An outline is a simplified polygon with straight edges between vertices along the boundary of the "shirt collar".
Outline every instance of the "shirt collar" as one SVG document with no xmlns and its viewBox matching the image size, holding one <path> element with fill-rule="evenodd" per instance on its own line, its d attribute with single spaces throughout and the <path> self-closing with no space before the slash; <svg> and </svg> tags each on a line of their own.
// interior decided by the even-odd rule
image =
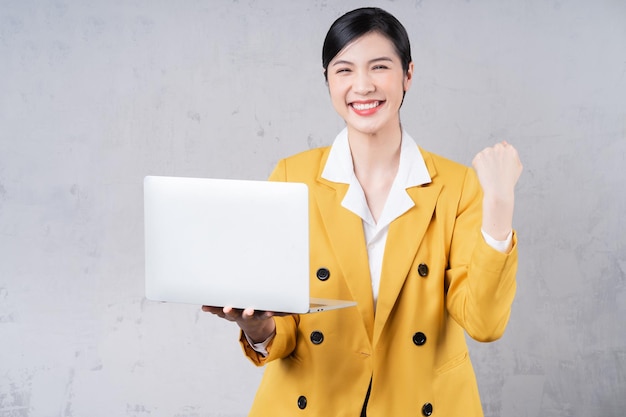
<svg viewBox="0 0 626 417">
<path fill-rule="evenodd" d="M 401 151 L 398 172 L 392 186 L 383 211 L 377 223 L 374 221 L 366 201 L 364 193 L 354 173 L 352 158 L 346 128 L 337 135 L 330 150 L 329 155 L 322 174 L 322 178 L 333 182 L 349 184 L 349 187 L 342 201 L 342 206 L 358 215 L 368 224 L 373 226 L 377 229 L 381 229 L 412 207 L 414 203 L 405 190 L 412 187 L 430 183 L 431 179 L 423 157 L 415 141 L 406 131 L 402 131 Z"/>
<path fill-rule="evenodd" d="M 403 129 L 402 131 L 401 151 L 398 172 L 396 178 L 397 185 L 404 189 L 425 184 L 430 183 L 431 179 L 423 157 L 414 139 Z M 322 178 L 334 182 L 349 184 L 356 180 L 354 173 L 354 169 L 348 139 L 347 128 L 344 128 L 336 137 L 331 147 L 328 158 L 322 173 Z"/>
</svg>

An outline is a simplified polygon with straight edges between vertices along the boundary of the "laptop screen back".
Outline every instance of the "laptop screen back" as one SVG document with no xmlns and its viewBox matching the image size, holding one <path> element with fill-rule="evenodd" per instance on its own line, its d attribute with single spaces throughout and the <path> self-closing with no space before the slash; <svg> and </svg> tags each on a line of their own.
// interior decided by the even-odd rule
<svg viewBox="0 0 626 417">
<path fill-rule="evenodd" d="M 153 300 L 242 308 L 252 307 L 259 310 L 298 312 L 307 312 L 309 303 L 309 251 L 308 190 L 306 184 L 262 181 L 147 176 L 144 180 L 145 249 L 146 298 Z"/>
</svg>

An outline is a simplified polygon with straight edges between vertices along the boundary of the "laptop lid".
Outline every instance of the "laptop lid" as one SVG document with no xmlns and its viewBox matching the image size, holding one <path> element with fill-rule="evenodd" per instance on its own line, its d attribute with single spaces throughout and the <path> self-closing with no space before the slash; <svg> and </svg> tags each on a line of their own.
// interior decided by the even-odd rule
<svg viewBox="0 0 626 417">
<path fill-rule="evenodd" d="M 282 312 L 304 313 L 309 311 L 309 246 L 308 191 L 307 184 L 263 181 L 147 176 L 144 180 L 145 260 L 146 298 L 158 301 L 191 303 L 200 305 L 227 306 Z"/>
</svg>

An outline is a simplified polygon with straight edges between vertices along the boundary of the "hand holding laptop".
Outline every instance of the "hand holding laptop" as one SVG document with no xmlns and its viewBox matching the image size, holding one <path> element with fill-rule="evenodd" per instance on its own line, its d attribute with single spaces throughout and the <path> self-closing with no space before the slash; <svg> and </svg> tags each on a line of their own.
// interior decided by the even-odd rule
<svg viewBox="0 0 626 417">
<path fill-rule="evenodd" d="M 237 309 L 230 307 L 221 307 L 203 306 L 201 310 L 211 313 L 229 321 L 236 322 L 241 329 L 253 342 L 258 343 L 265 341 L 275 333 L 275 323 L 272 316 L 279 315 L 287 315 L 284 313 L 277 313 L 265 311 L 256 311 L 252 308 L 242 309 Z"/>
</svg>

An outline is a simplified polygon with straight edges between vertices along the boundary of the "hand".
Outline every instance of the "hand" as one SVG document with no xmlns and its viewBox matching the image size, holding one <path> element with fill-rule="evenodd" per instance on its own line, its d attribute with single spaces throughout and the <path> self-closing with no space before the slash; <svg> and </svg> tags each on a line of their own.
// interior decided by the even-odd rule
<svg viewBox="0 0 626 417">
<path fill-rule="evenodd" d="M 252 308 L 242 309 L 237 309 L 230 307 L 223 307 L 202 306 L 203 311 L 211 313 L 229 321 L 236 322 L 242 330 L 253 342 L 258 343 L 263 342 L 275 332 L 275 323 L 273 318 L 277 313 L 265 311 L 256 311 Z"/>
<path fill-rule="evenodd" d="M 472 163 L 483 191 L 483 218 L 482 229 L 496 240 L 505 240 L 511 231 L 514 206 L 514 190 L 523 168 L 516 149 L 511 145 L 504 141 L 491 147 L 486 148 L 476 155 Z"/>
<path fill-rule="evenodd" d="M 487 198 L 494 198 L 498 200 L 506 200 L 513 199 L 515 186 L 521 174 L 523 168 L 516 149 L 505 141 L 486 148 L 476 155 L 473 160 L 472 164 L 477 174 L 484 193 Z"/>
</svg>

